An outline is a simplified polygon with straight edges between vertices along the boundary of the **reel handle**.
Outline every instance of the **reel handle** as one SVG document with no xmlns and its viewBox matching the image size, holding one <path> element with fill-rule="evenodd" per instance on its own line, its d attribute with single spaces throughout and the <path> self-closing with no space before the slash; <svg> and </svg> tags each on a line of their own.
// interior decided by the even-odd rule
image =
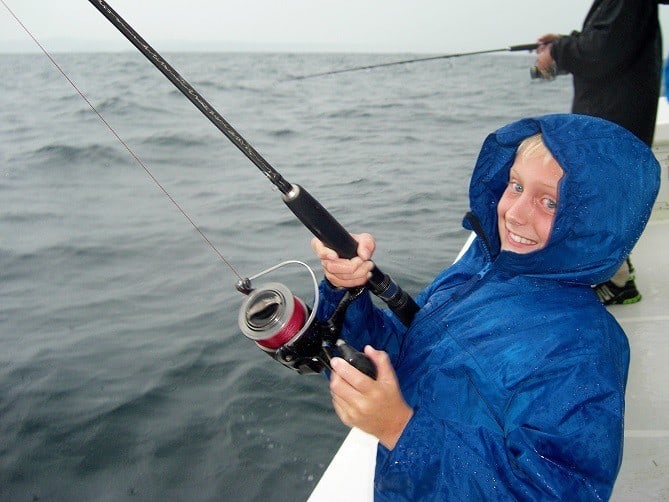
<svg viewBox="0 0 669 502">
<path fill-rule="evenodd" d="M 305 226 L 326 245 L 337 252 L 342 258 L 351 259 L 357 255 L 357 242 L 331 214 L 312 196 L 301 186 L 293 184 L 291 190 L 283 196 L 284 202 Z M 388 306 L 398 317 L 405 326 L 409 326 L 419 308 L 412 298 L 395 283 L 390 276 L 386 275 L 375 265 L 367 285 L 370 290 L 385 302 Z"/>
<path fill-rule="evenodd" d="M 371 378 L 375 380 L 377 379 L 377 370 L 375 364 L 365 355 L 363 353 L 356 350 L 342 339 L 339 339 L 336 343 L 337 348 L 341 354 L 341 357 L 344 359 L 357 369 Z"/>
</svg>

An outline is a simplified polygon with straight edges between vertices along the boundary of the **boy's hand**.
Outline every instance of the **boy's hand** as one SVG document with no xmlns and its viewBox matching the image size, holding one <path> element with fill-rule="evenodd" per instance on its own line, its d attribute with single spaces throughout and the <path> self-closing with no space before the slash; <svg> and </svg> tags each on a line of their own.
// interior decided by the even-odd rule
<svg viewBox="0 0 669 502">
<path fill-rule="evenodd" d="M 345 425 L 358 428 L 377 437 L 386 448 L 393 449 L 407 424 L 413 415 L 413 409 L 404 401 L 395 372 L 386 353 L 366 346 L 364 352 L 377 367 L 377 380 L 373 380 L 340 358 L 333 358 L 331 362 L 333 370 L 330 383 L 330 388 L 336 413 Z"/>
<path fill-rule="evenodd" d="M 364 233 L 359 235 L 355 234 L 351 234 L 358 243 L 357 251 L 359 255 L 351 259 L 346 259 L 340 258 L 335 251 L 326 247 L 318 238 L 313 238 L 311 242 L 312 249 L 320 259 L 326 277 L 334 286 L 342 288 L 351 288 L 364 285 L 368 280 L 371 275 L 371 271 L 374 267 L 374 263 L 370 260 L 375 248 L 375 243 L 373 238 L 370 234 Z"/>
</svg>

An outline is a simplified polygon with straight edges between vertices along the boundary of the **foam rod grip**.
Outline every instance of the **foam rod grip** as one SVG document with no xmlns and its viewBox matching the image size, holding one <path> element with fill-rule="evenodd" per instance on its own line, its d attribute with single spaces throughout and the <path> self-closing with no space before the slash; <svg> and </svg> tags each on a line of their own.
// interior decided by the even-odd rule
<svg viewBox="0 0 669 502">
<path fill-rule="evenodd" d="M 284 202 L 305 226 L 328 247 L 336 251 L 341 258 L 351 259 L 357 255 L 357 242 L 331 214 L 313 197 L 303 188 L 298 185 L 292 185 L 293 189 L 287 194 L 283 195 Z"/>
</svg>

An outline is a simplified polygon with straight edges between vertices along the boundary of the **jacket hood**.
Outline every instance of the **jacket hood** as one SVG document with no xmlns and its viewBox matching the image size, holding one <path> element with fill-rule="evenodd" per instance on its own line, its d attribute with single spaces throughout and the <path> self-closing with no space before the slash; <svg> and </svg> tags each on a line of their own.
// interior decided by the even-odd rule
<svg viewBox="0 0 669 502">
<path fill-rule="evenodd" d="M 481 226 L 485 239 L 477 238 L 478 246 L 488 246 L 491 258 L 499 261 L 514 274 L 523 274 L 589 285 L 606 281 L 615 273 L 633 248 L 645 227 L 659 189 L 660 167 L 650 148 L 626 129 L 603 119 L 575 114 L 557 114 L 517 121 L 490 134 L 484 142 L 472 176 L 469 191 L 471 212 Z M 508 183 L 509 170 L 515 159 L 516 151 L 522 140 L 538 132 L 542 133 L 545 144 L 565 172 L 558 186 L 558 206 L 549 240 L 543 249 L 522 255 L 507 251 L 500 252 L 500 238 L 497 226 L 497 205 Z M 466 219 L 463 224 L 469 231 L 473 229 L 472 222 Z"/>
</svg>

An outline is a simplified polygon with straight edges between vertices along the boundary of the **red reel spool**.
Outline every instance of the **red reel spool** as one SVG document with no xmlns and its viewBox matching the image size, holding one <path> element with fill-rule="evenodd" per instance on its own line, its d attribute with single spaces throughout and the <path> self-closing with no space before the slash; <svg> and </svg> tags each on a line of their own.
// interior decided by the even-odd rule
<svg viewBox="0 0 669 502">
<path fill-rule="evenodd" d="M 243 334 L 254 341 L 265 351 L 273 352 L 290 341 L 300 333 L 308 316 L 308 308 L 299 298 L 293 295 L 287 287 L 279 283 L 268 283 L 252 291 L 246 299 L 240 310 L 238 319 L 240 328 Z"/>
</svg>

